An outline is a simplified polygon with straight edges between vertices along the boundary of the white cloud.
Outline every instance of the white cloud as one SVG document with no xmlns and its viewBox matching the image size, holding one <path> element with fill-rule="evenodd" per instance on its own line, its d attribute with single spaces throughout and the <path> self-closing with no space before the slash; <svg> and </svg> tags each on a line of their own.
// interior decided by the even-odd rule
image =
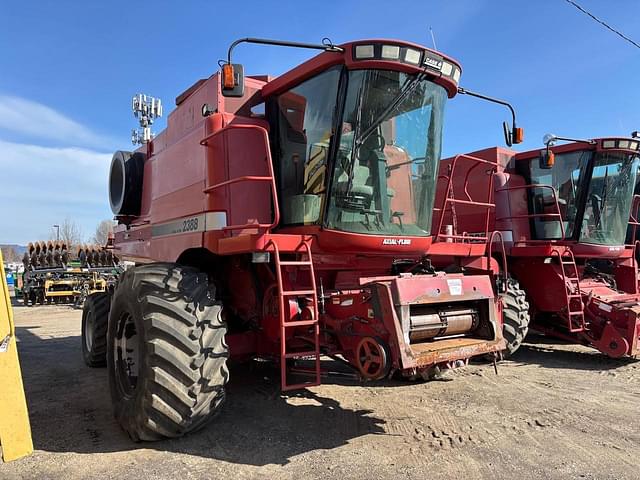
<svg viewBox="0 0 640 480">
<path fill-rule="evenodd" d="M 14 96 L 0 95 L 0 128 L 10 132 L 16 133 L 37 139 L 39 144 L 43 140 L 53 140 L 69 145 L 91 146 L 101 148 L 113 145 L 113 140 L 93 132 L 90 128 L 75 121 L 47 106 L 37 102 Z"/>
<path fill-rule="evenodd" d="M 57 148 L 15 143 L 0 140 L 0 243 L 26 243 L 30 241 L 47 239 L 52 224 L 59 223 L 68 217 L 78 223 L 86 237 L 90 237 L 99 221 L 111 217 L 108 201 L 107 186 L 111 155 L 88 149 L 75 147 Z"/>
</svg>

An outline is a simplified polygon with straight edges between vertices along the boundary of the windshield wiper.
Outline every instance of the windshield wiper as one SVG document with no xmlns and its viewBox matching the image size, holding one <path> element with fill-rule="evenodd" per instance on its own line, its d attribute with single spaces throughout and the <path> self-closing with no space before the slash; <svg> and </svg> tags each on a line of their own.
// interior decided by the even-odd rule
<svg viewBox="0 0 640 480">
<path fill-rule="evenodd" d="M 423 73 L 420 73 L 408 81 L 401 89 L 393 100 L 389 104 L 372 122 L 369 127 L 356 138 L 354 142 L 355 149 L 361 146 L 364 142 L 375 130 L 380 124 L 386 120 L 388 115 L 404 100 L 409 93 L 411 93 L 417 84 L 427 76 Z"/>
<path fill-rule="evenodd" d="M 600 207 L 598 213 L 598 217 L 595 226 L 596 230 L 599 226 L 604 212 L 605 205 L 609 191 L 608 186 L 608 165 L 605 171 L 605 175 L 603 180 L 602 197 L 600 201 Z"/>
<path fill-rule="evenodd" d="M 362 123 L 362 107 L 364 91 L 364 84 L 360 86 L 360 90 L 358 93 L 358 99 L 356 109 L 356 127 L 354 134 L 354 139 L 351 150 L 351 169 L 348 176 L 346 195 L 350 195 L 353 183 L 354 165 L 357 157 L 356 153 L 360 147 L 364 142 L 387 117 L 406 97 L 415 87 L 420 81 L 426 77 L 425 73 L 421 73 L 407 80 L 398 93 L 385 109 L 377 116 L 371 124 L 364 132 L 360 133 L 359 129 Z M 359 136 L 355 136 L 356 132 Z"/>
</svg>

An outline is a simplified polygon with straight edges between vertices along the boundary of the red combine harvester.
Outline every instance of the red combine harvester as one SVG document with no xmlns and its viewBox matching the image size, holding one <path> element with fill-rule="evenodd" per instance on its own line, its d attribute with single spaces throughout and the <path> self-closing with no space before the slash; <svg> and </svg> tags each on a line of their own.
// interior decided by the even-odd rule
<svg viewBox="0 0 640 480">
<path fill-rule="evenodd" d="M 636 237 L 638 202 L 633 202 L 640 157 L 640 140 L 624 138 L 604 138 L 584 141 L 547 135 L 544 149 L 518 153 L 504 148 L 492 148 L 463 155 L 495 163 L 497 170 L 491 177 L 497 210 L 489 219 L 489 228 L 500 231 L 506 247 L 509 272 L 523 286 L 531 306 L 531 328 L 565 340 L 590 346 L 611 357 L 637 356 L 639 352 L 638 339 L 640 335 L 640 294 L 638 290 L 638 269 L 634 254 L 635 245 L 624 243 L 628 229 L 630 238 Z M 476 206 L 467 206 L 453 212 L 449 210 L 438 220 L 469 237 L 487 228 L 478 216 L 480 209 Z M 458 187 L 470 193 L 483 190 L 488 182 L 481 176 L 457 176 Z M 515 352 L 526 333 L 526 329 L 521 329 L 507 351 Z M 455 159 L 442 160 L 440 169 L 444 172 Z M 446 194 L 441 187 L 437 196 L 442 197 Z M 557 146 L 557 140 L 571 141 Z M 636 214 L 630 214 L 633 203 Z"/>
<path fill-rule="evenodd" d="M 144 130 L 133 137 L 144 145 L 136 151 L 114 153 L 109 180 L 111 206 L 119 223 L 114 244 L 120 258 L 137 263 L 123 274 L 113 295 L 94 295 L 87 300 L 83 318 L 86 360 L 91 367 L 107 364 L 116 419 L 135 441 L 180 436 L 203 425 L 219 408 L 225 396 L 228 359 L 271 359 L 280 365 L 282 391 L 321 384 L 321 354 L 349 365 L 365 379 L 379 379 L 400 371 L 403 376 L 429 378 L 476 355 L 496 354 L 506 346 L 502 334 L 499 265 L 487 254 L 486 242 L 469 253 L 444 240 L 434 243 L 430 233 L 445 102 L 459 92 L 460 65 L 449 58 L 423 47 L 400 41 L 360 41 L 337 46 L 292 43 L 260 39 L 244 39 L 233 43 L 220 73 L 199 81 L 178 97 L 166 129 L 153 139 L 148 126 L 162 111 L 158 101 L 141 95 L 134 98 L 134 109 Z M 231 62 L 232 49 L 241 42 L 319 49 L 321 54 L 275 79 L 264 76 L 244 76 L 242 66 Z M 435 256 L 457 259 L 449 272 L 436 271 L 429 260 Z M 301 359 L 314 366 L 302 382 L 289 367 Z M 522 130 L 514 128 L 508 133 L 517 140 Z"/>
</svg>

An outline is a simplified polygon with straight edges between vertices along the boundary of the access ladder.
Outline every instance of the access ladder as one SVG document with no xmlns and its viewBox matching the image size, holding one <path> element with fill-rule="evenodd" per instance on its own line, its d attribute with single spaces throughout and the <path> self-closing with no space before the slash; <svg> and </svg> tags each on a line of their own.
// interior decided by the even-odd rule
<svg viewBox="0 0 640 480">
<path fill-rule="evenodd" d="M 575 258 L 572 251 L 568 248 L 561 251 L 555 248 L 552 254 L 557 255 L 563 282 L 565 286 L 566 312 L 565 312 L 567 319 L 569 332 L 574 333 L 582 332 L 586 329 L 583 303 L 580 288 L 580 280 Z M 580 305 L 580 309 L 573 307 L 576 303 Z"/>
<path fill-rule="evenodd" d="M 279 303 L 280 345 L 281 379 L 281 390 L 286 391 L 320 385 L 320 353 L 318 313 L 318 301 L 314 269 L 309 241 L 305 240 L 292 251 L 281 252 L 275 240 L 269 243 L 274 256 Z M 308 358 L 313 358 L 315 366 L 315 379 L 307 382 L 292 384 L 288 383 L 287 374 L 287 359 Z M 310 280 L 309 289 L 291 290 L 285 290 L 283 278 L 283 267 L 291 267 L 308 268 Z M 287 334 L 292 328 L 309 327 L 313 336 L 313 350 L 297 351 L 290 351 L 287 347 Z M 311 300 L 312 319 L 291 320 L 288 316 L 288 300 L 293 297 L 304 297 Z M 303 258 L 298 260 L 285 260 L 281 259 L 281 253 L 292 253 Z"/>
</svg>

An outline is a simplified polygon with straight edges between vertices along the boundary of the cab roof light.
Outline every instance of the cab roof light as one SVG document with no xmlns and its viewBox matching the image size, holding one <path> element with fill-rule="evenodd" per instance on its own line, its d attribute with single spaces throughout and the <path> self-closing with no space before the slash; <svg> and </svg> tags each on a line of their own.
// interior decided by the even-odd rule
<svg viewBox="0 0 640 480">
<path fill-rule="evenodd" d="M 381 56 L 383 59 L 398 60 L 400 55 L 400 47 L 395 45 L 383 45 L 382 48 L 381 52 Z"/>
<path fill-rule="evenodd" d="M 461 74 L 461 70 L 458 68 L 454 68 L 453 78 L 454 82 L 459 83 L 460 78 Z"/>
<path fill-rule="evenodd" d="M 425 69 L 434 72 L 439 72 L 441 76 L 451 79 L 457 84 L 460 80 L 461 70 L 459 66 L 445 59 L 437 53 L 430 50 L 424 50 L 398 45 L 375 43 L 373 44 L 361 44 L 353 46 L 352 54 L 354 60 L 376 60 L 397 61 Z"/>
<path fill-rule="evenodd" d="M 355 58 L 358 59 L 365 59 L 374 58 L 374 46 L 372 45 L 357 45 L 355 48 Z"/>
<path fill-rule="evenodd" d="M 415 65 L 419 65 L 420 63 L 421 56 L 422 52 L 418 50 L 407 48 L 405 52 L 404 61 L 407 63 Z"/>
<path fill-rule="evenodd" d="M 640 144 L 637 140 L 625 139 L 609 139 L 602 141 L 602 148 L 606 149 L 611 148 L 636 150 L 640 150 Z"/>
</svg>

